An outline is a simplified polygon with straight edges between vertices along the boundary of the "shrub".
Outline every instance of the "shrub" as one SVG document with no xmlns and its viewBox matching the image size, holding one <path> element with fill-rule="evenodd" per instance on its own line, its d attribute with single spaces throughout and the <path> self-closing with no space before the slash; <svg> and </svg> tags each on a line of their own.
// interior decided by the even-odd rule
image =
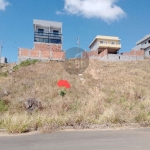
<svg viewBox="0 0 150 150">
<path fill-rule="evenodd" d="M 141 113 L 139 114 L 135 117 L 135 121 L 139 123 L 140 122 L 148 120 L 147 119 L 147 114 L 145 113 Z"/>
<path fill-rule="evenodd" d="M 0 112 L 3 112 L 8 110 L 8 106 L 2 101 L 0 99 Z"/>
<path fill-rule="evenodd" d="M 13 67 L 13 70 L 18 70 L 19 69 L 19 65 L 17 65 Z"/>
<path fill-rule="evenodd" d="M 0 76 L 3 77 L 7 77 L 7 72 L 0 72 Z"/>
<path fill-rule="evenodd" d="M 37 60 L 31 60 L 27 59 L 29 60 L 22 61 L 20 64 L 21 67 L 28 66 L 36 63 L 37 62 L 39 61 Z"/>
<path fill-rule="evenodd" d="M 13 115 L 7 114 L 4 116 L 3 123 L 3 127 L 7 129 L 6 130 L 10 133 L 23 133 L 28 131 L 29 130 L 30 120 L 28 116 L 26 115 L 21 115 L 17 114 Z"/>
<path fill-rule="evenodd" d="M 23 67 L 31 65 L 37 63 L 35 62 L 39 62 L 40 61 L 35 59 L 33 60 L 27 59 L 29 60 L 22 61 L 20 64 L 13 67 L 14 70 L 17 70 L 21 67 Z"/>
</svg>

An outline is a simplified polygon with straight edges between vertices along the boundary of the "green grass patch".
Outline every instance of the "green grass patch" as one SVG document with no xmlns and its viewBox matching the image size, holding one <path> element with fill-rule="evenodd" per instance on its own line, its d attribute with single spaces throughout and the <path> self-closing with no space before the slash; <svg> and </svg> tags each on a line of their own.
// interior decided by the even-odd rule
<svg viewBox="0 0 150 150">
<path fill-rule="evenodd" d="M 27 59 L 29 60 L 22 61 L 20 64 L 13 67 L 14 70 L 18 70 L 20 67 L 24 67 L 29 66 L 36 63 L 37 62 L 39 62 L 39 60 L 33 59 L 34 60 Z"/>
<path fill-rule="evenodd" d="M 8 106 L 2 101 L 0 99 L 0 112 L 3 112 L 8 110 Z"/>
<path fill-rule="evenodd" d="M 0 72 L 0 77 L 7 77 L 7 72 Z"/>
</svg>

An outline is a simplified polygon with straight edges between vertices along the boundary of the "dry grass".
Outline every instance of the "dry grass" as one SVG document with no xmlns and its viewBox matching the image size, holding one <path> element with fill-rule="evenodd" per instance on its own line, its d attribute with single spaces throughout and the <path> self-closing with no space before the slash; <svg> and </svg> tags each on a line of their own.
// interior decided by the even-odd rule
<svg viewBox="0 0 150 150">
<path fill-rule="evenodd" d="M 150 61 L 148 58 L 147 60 L 134 62 L 103 62 L 95 60 L 90 60 L 90 64 L 87 70 L 83 74 L 84 81 L 81 81 L 79 76 L 67 74 L 63 68 L 61 62 L 37 63 L 26 67 L 22 67 L 6 77 L 0 77 L 0 99 L 7 103 L 9 110 L 6 112 L 0 112 L 0 125 L 7 128 L 9 132 L 25 132 L 30 127 L 38 128 L 45 132 L 57 129 L 63 126 L 73 126 L 80 125 L 84 126 L 92 124 L 101 124 L 110 123 L 114 124 L 118 123 L 122 124 L 127 123 L 133 123 L 146 121 L 150 122 L 150 66 L 149 68 Z M 23 102 L 29 97 L 35 97 L 41 100 L 44 109 L 40 111 L 36 112 L 32 115 L 27 114 L 23 106 Z M 66 90 L 67 95 L 62 99 L 59 93 L 61 89 L 57 85 L 57 81 L 61 79 L 65 79 L 69 81 L 71 85 L 71 88 Z M 6 96 L 2 94 L 6 90 L 12 94 Z"/>
</svg>

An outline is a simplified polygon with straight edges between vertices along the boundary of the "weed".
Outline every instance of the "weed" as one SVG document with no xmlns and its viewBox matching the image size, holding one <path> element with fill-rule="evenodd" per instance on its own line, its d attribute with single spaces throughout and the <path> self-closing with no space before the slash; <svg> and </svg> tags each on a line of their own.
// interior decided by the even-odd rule
<svg viewBox="0 0 150 150">
<path fill-rule="evenodd" d="M 76 100 L 77 101 L 75 101 L 70 105 L 69 110 L 75 112 L 80 108 L 81 104 L 80 102 Z"/>
<path fill-rule="evenodd" d="M 14 70 L 18 70 L 20 67 L 24 67 L 37 63 L 35 62 L 39 62 L 40 61 L 35 59 L 31 60 L 30 59 L 23 61 L 20 63 L 20 64 L 13 67 Z"/>
<path fill-rule="evenodd" d="M 3 92 L 0 92 L 0 95 L 3 100 L 0 108 L 2 109 L 2 116 L 1 123 L 8 131 L 13 133 L 18 132 L 25 132 L 30 127 L 43 129 L 43 131 L 53 130 L 66 125 L 79 125 L 99 123 L 99 124 L 106 123 L 121 123 L 127 122 L 132 123 L 136 122 L 149 121 L 150 117 L 150 80 L 150 67 L 146 64 L 150 63 L 150 60 L 126 63 L 128 62 L 102 62 L 95 60 L 90 60 L 89 66 L 83 75 L 84 82 L 80 82 L 79 76 L 71 75 L 64 71 L 62 63 L 52 61 L 49 63 L 42 62 L 32 66 L 36 62 L 28 60 L 15 67 L 17 68 L 23 67 L 5 78 L 0 78 L 0 91 L 10 90 L 11 94 L 7 96 L 3 97 Z M 26 115 L 23 107 L 24 100 L 31 96 L 40 99 L 44 108 L 45 109 L 35 112 L 30 116 Z M 60 79 L 67 79 L 71 85 L 63 99 L 59 95 L 59 88 L 56 82 Z M 6 98 L 9 103 L 5 103 Z M 136 71 L 137 75 L 133 75 Z M 4 110 L 8 110 L 6 113 Z M 31 66 L 25 67 L 29 65 Z"/>
<path fill-rule="evenodd" d="M 23 133 L 28 131 L 29 129 L 29 125 L 30 121 L 28 116 L 26 115 L 20 115 L 18 114 L 14 115 L 6 114 L 4 117 L 3 121 L 3 125 L 9 133 Z"/>
<path fill-rule="evenodd" d="M 2 101 L 0 99 L 0 112 L 3 112 L 8 110 L 8 106 Z"/>
<path fill-rule="evenodd" d="M 141 113 L 136 116 L 135 117 L 135 121 L 139 123 L 140 122 L 146 121 L 147 119 L 147 114 L 145 113 Z"/>
<path fill-rule="evenodd" d="M 37 60 L 33 59 L 35 60 L 28 60 L 30 59 L 23 61 L 20 63 L 21 68 L 22 67 L 23 67 L 31 65 L 36 63 L 37 62 L 39 61 Z"/>
<path fill-rule="evenodd" d="M 18 70 L 20 66 L 18 65 L 17 65 L 13 67 L 13 71 L 14 69 L 15 71 Z"/>
<path fill-rule="evenodd" d="M 7 72 L 0 72 L 0 76 L 3 77 L 7 77 Z"/>
</svg>

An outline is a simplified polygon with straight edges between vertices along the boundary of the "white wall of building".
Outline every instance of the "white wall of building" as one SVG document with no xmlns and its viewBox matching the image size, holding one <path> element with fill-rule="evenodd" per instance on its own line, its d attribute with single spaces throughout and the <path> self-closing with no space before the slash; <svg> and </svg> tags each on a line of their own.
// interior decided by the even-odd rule
<svg viewBox="0 0 150 150">
<path fill-rule="evenodd" d="M 0 62 L 1 63 L 7 63 L 7 59 L 5 57 L 1 57 Z"/>
<path fill-rule="evenodd" d="M 97 39 L 92 45 L 90 48 L 90 50 L 97 50 L 99 46 L 99 43 Z"/>
<path fill-rule="evenodd" d="M 139 41 L 141 42 L 137 44 L 132 50 L 138 50 L 143 49 L 145 52 L 145 57 L 150 57 L 150 37 L 146 39 L 143 39 L 143 41 Z"/>
<path fill-rule="evenodd" d="M 150 58 L 150 47 L 146 49 L 145 52 L 145 57 L 146 57 Z"/>
</svg>

